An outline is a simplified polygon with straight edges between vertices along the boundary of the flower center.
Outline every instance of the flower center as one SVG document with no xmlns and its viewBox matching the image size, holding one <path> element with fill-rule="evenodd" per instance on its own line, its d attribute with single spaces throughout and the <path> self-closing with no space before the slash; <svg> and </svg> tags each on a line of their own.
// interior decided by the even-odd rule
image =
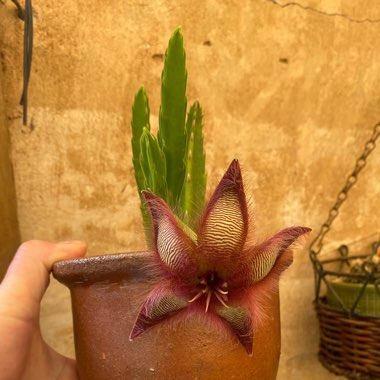
<svg viewBox="0 0 380 380">
<path fill-rule="evenodd" d="M 219 278 L 215 272 L 209 272 L 199 278 L 199 282 L 198 287 L 200 290 L 192 299 L 187 302 L 191 303 L 194 302 L 204 295 L 206 298 L 205 312 L 208 311 L 212 296 L 214 295 L 217 300 L 224 306 L 228 308 L 228 306 L 226 303 L 228 300 L 228 286 L 227 282 Z"/>
</svg>

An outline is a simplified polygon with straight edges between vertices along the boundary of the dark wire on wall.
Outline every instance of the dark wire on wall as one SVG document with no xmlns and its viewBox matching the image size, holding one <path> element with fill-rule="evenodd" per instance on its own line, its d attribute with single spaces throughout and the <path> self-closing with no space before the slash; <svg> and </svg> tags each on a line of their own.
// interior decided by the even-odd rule
<svg viewBox="0 0 380 380">
<path fill-rule="evenodd" d="M 25 0 L 24 23 L 24 49 L 23 72 L 23 91 L 20 103 L 23 108 L 23 125 L 26 126 L 27 125 L 28 97 L 28 88 L 30 76 L 32 60 L 33 40 L 33 19 L 32 0 Z"/>
</svg>

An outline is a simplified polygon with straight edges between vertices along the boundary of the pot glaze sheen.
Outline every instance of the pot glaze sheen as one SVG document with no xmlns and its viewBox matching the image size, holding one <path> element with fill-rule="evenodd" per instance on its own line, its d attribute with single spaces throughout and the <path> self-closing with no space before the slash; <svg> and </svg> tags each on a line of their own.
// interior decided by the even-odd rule
<svg viewBox="0 0 380 380">
<path fill-rule="evenodd" d="M 146 252 L 108 255 L 63 261 L 54 264 L 53 271 L 54 277 L 69 288 L 71 293 L 76 356 L 80 380 L 139 380 L 154 379 L 159 380 L 214 380 L 227 379 L 271 380 L 276 378 L 280 353 L 280 318 L 278 293 L 268 297 L 263 306 L 269 313 L 263 325 L 258 329 L 254 342 L 253 357 L 248 356 L 243 347 L 236 341 L 220 336 L 216 330 L 201 321 L 188 319 L 176 325 L 166 321 L 154 327 L 130 343 L 129 336 L 139 310 L 147 294 L 154 284 L 154 279 L 149 274 L 150 255 Z"/>
</svg>

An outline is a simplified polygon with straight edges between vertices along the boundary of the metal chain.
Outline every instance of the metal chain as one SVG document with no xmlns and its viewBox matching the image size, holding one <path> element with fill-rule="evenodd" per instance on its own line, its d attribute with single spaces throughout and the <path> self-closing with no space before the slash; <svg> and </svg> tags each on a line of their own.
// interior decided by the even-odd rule
<svg viewBox="0 0 380 380">
<path fill-rule="evenodd" d="M 357 181 L 359 173 L 365 166 L 367 162 L 367 158 L 376 147 L 376 141 L 380 135 L 380 122 L 374 126 L 371 138 L 365 144 L 364 150 L 360 156 L 356 161 L 355 167 L 352 173 L 349 175 L 343 188 L 338 194 L 335 204 L 330 210 L 327 220 L 322 225 L 318 235 L 312 242 L 310 246 L 310 252 L 312 260 L 315 261 L 317 254 L 319 254 L 323 247 L 323 241 L 326 235 L 329 231 L 333 222 L 339 214 L 339 210 L 341 206 L 347 198 L 349 191 Z"/>
</svg>

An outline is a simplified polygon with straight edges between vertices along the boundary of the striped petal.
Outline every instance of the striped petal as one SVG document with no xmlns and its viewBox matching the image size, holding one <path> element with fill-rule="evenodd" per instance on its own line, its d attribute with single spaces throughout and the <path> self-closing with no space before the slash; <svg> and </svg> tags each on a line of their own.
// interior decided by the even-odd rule
<svg viewBox="0 0 380 380">
<path fill-rule="evenodd" d="M 228 325 L 230 329 L 238 339 L 241 344 L 242 344 L 249 355 L 252 355 L 253 349 L 253 325 L 252 320 L 248 311 L 240 307 L 221 307 L 217 309 L 217 313 Z"/>
<path fill-rule="evenodd" d="M 144 191 L 142 194 L 151 213 L 153 229 L 153 243 L 155 247 L 155 251 L 158 255 L 160 259 L 171 272 L 176 275 L 189 277 L 195 273 L 196 269 L 195 262 L 193 258 L 195 250 L 195 244 L 189 236 L 185 232 L 177 221 L 169 208 L 164 201 L 152 193 Z"/>
<path fill-rule="evenodd" d="M 200 251 L 208 270 L 217 270 L 222 274 L 226 269 L 230 269 L 236 261 L 236 255 L 241 252 L 243 246 L 247 235 L 248 225 L 248 214 L 241 173 L 238 161 L 234 159 L 220 182 L 211 198 L 207 207 L 200 226 L 200 232 L 198 238 Z"/>
<path fill-rule="evenodd" d="M 188 302 L 177 296 L 168 290 L 154 289 L 150 294 L 143 305 L 138 316 L 130 334 L 130 340 L 132 340 L 154 325 L 163 320 L 171 317 L 188 306 Z"/>
<path fill-rule="evenodd" d="M 251 251 L 246 253 L 249 258 L 248 261 L 239 272 L 234 274 L 229 282 L 233 286 L 250 286 L 260 281 L 270 275 L 273 280 L 277 280 L 282 272 L 292 263 L 293 255 L 290 246 L 301 236 L 311 231 L 311 229 L 306 227 L 291 227 L 280 231 L 272 237 L 261 244 L 253 247 Z"/>
</svg>

